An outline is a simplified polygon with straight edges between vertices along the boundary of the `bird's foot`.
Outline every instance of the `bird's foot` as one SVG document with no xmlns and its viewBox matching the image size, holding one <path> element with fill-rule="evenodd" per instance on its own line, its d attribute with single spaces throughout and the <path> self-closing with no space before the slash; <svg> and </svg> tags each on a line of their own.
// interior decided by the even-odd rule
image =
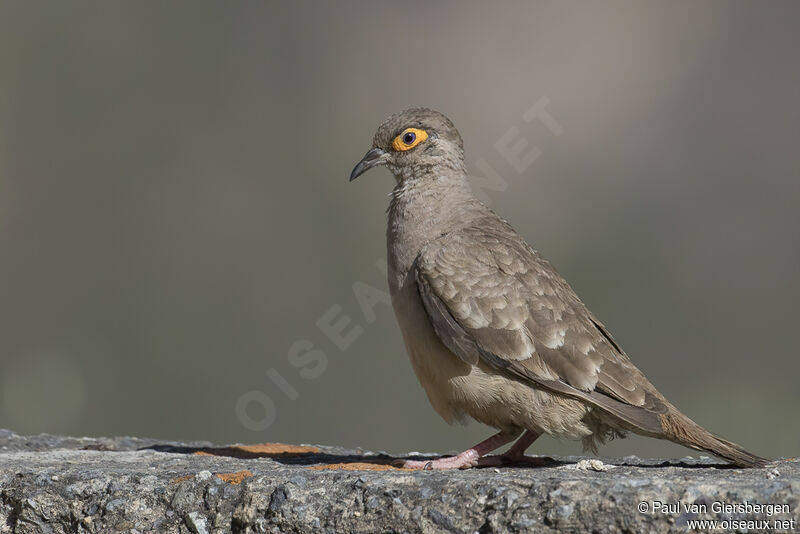
<svg viewBox="0 0 800 534">
<path fill-rule="evenodd" d="M 402 467 L 408 469 L 437 470 L 456 469 L 464 469 L 476 466 L 481 459 L 477 452 L 472 449 L 470 449 L 455 456 L 449 457 L 444 457 L 433 460 L 401 460 L 396 464 Z"/>
<path fill-rule="evenodd" d="M 512 441 L 519 435 L 519 431 L 500 431 L 500 432 L 476 445 L 455 456 L 441 458 L 434 460 L 400 460 L 395 465 L 405 468 L 412 469 L 434 470 L 455 469 L 463 469 L 478 466 L 486 454 Z M 516 445 L 505 454 L 508 456 L 522 456 L 525 450 L 538 434 L 527 431 Z"/>
<path fill-rule="evenodd" d="M 534 467 L 544 467 L 553 463 L 553 459 L 546 457 L 538 457 L 523 455 L 507 455 L 507 454 L 478 457 L 467 454 L 471 451 L 467 451 L 456 456 L 439 458 L 434 460 L 401 460 L 394 462 L 394 466 L 410 469 L 433 470 L 460 469 L 466 469 L 474 467 L 493 467 L 517 465 L 522 465 Z"/>
</svg>

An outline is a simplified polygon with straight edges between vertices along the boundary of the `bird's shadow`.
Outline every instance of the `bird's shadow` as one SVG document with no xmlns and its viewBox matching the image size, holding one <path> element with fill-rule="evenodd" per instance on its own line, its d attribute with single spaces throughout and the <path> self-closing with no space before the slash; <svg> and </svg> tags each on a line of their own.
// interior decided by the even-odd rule
<svg viewBox="0 0 800 534">
<path fill-rule="evenodd" d="M 221 447 L 197 447 L 157 444 L 141 448 L 138 450 L 152 450 L 165 453 L 249 459 L 267 458 L 286 465 L 305 466 L 312 469 L 379 470 L 399 469 L 404 460 L 436 459 L 442 456 L 393 456 L 386 454 L 335 453 L 325 452 L 316 447 L 298 446 L 268 443 L 260 445 L 237 445 Z M 555 467 L 572 463 L 547 457 L 537 457 L 536 462 L 530 463 L 511 464 L 492 467 Z"/>
<path fill-rule="evenodd" d="M 139 450 L 153 450 L 165 453 L 234 458 L 239 459 L 258 459 L 267 458 L 285 465 L 314 467 L 358 465 L 372 465 L 376 468 L 391 468 L 392 464 L 397 458 L 383 454 L 369 455 L 359 454 L 355 452 L 348 454 L 339 454 L 324 452 L 316 447 L 297 446 L 268 443 L 260 445 L 237 445 L 221 447 L 199 447 L 164 445 L 155 444 Z"/>
<path fill-rule="evenodd" d="M 267 443 L 259 445 L 236 445 L 221 447 L 195 447 L 158 444 L 144 447 L 138 450 L 152 450 L 165 453 L 245 459 L 256 459 L 267 458 L 285 465 L 304 466 L 313 469 L 376 470 L 395 470 L 405 460 L 435 459 L 442 456 L 392 456 L 385 454 L 332 453 L 310 446 L 299 446 Z M 666 460 L 656 463 L 648 463 L 644 461 L 630 462 L 623 458 L 617 459 L 603 459 L 606 464 L 617 467 L 633 467 L 649 469 L 677 468 L 698 469 L 736 469 L 736 467 L 725 463 L 699 463 L 670 460 Z M 518 468 L 531 469 L 560 467 L 576 465 L 580 459 L 572 458 L 555 458 L 544 456 L 536 456 L 527 461 L 478 468 Z"/>
</svg>

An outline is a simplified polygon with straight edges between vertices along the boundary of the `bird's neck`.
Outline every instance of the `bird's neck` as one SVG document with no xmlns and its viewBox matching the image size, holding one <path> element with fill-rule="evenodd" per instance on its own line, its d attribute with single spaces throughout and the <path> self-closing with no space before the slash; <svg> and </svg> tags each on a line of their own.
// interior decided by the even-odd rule
<svg viewBox="0 0 800 534">
<path fill-rule="evenodd" d="M 485 214 L 487 208 L 474 197 L 464 172 L 455 173 L 451 171 L 446 174 L 424 173 L 414 177 L 399 180 L 391 195 L 391 202 L 388 210 L 387 249 L 390 272 L 390 288 L 396 286 L 402 282 L 423 246 L 429 242 L 451 231 L 468 225 Z"/>
</svg>

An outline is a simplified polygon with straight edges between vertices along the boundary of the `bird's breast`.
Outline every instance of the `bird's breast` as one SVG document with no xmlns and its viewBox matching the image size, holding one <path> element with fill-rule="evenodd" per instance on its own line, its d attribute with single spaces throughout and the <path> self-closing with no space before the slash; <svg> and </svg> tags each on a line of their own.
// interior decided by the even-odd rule
<svg viewBox="0 0 800 534">
<path fill-rule="evenodd" d="M 416 282 L 412 280 L 407 280 L 392 291 L 392 303 L 412 367 L 433 408 L 448 422 L 461 418 L 463 410 L 454 402 L 459 377 L 469 376 L 471 367 L 447 349 L 438 338 L 428 318 L 417 289 Z"/>
</svg>

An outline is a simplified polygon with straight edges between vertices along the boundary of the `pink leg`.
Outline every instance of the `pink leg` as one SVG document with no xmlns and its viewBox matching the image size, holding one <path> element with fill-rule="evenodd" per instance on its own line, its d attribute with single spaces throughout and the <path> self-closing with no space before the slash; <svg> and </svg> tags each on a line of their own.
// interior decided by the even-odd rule
<svg viewBox="0 0 800 534">
<path fill-rule="evenodd" d="M 435 460 L 421 460 L 423 461 L 411 460 L 406 461 L 401 465 L 406 468 L 422 469 L 426 470 L 437 469 L 449 469 L 466 468 L 475 466 L 480 458 L 484 455 L 512 441 L 517 437 L 518 433 L 507 433 L 502 431 L 489 438 L 469 449 L 453 457 L 446 457 Z"/>
<path fill-rule="evenodd" d="M 508 451 L 501 455 L 486 456 L 481 458 L 477 461 L 476 466 L 494 466 L 517 463 L 521 463 L 542 464 L 542 458 L 528 457 L 524 454 L 528 447 L 538 438 L 540 434 L 526 429 L 524 434 L 520 437 Z"/>
<path fill-rule="evenodd" d="M 503 456 L 504 456 L 510 459 L 518 459 L 524 457 L 524 454 L 527 449 L 541 434 L 527 430 L 525 432 Z"/>
</svg>

